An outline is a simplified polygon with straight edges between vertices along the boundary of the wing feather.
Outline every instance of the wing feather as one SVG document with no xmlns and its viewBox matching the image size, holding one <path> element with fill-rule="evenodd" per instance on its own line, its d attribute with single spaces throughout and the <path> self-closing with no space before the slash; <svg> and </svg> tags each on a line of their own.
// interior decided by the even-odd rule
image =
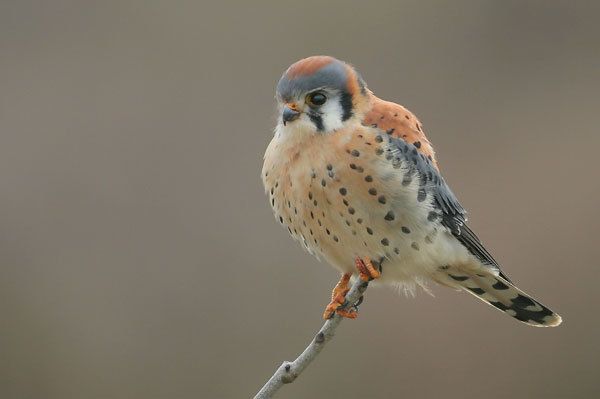
<svg viewBox="0 0 600 399">
<path fill-rule="evenodd" d="M 500 272 L 498 263 L 487 250 L 481 241 L 471 229 L 466 225 L 467 213 L 447 184 L 432 161 L 418 150 L 413 144 L 396 137 L 389 136 L 391 150 L 399 154 L 403 154 L 402 159 L 408 163 L 409 170 L 418 172 L 421 184 L 425 187 L 426 191 L 432 194 L 434 199 L 433 203 L 434 207 L 441 211 L 441 224 L 450 230 L 453 235 L 465 248 L 485 265 Z"/>
</svg>

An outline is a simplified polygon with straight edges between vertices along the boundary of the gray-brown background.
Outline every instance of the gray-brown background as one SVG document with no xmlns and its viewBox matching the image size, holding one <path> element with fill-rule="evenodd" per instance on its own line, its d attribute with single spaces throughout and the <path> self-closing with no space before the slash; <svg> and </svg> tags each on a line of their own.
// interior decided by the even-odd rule
<svg viewBox="0 0 600 399">
<path fill-rule="evenodd" d="M 556 329 L 527 328 L 463 294 L 434 286 L 435 298 L 422 294 L 408 299 L 386 289 L 370 289 L 358 320 L 343 323 L 335 340 L 297 382 L 281 391 L 281 398 L 543 398 L 589 398 L 600 394 L 598 194 L 600 9 L 585 2 L 516 1 L 336 3 L 310 0 L 206 4 L 196 1 L 33 2 L 1 0 L 0 13 L 0 398 L 241 398 L 251 396 L 281 361 L 297 355 L 321 323 L 320 316 L 337 274 L 302 251 L 272 217 L 258 175 L 274 123 L 274 85 L 285 68 L 299 58 L 324 52 L 354 63 L 378 96 L 405 104 L 420 117 L 437 149 L 444 174 L 470 213 L 472 225 L 514 280 L 565 316 L 564 325 Z"/>
</svg>

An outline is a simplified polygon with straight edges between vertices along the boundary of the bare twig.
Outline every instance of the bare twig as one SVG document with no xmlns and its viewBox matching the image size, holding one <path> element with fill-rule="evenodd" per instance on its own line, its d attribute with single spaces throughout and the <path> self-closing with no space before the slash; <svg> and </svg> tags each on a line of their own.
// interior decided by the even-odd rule
<svg viewBox="0 0 600 399">
<path fill-rule="evenodd" d="M 253 399 L 269 399 L 285 384 L 292 383 L 315 358 L 321 351 L 325 345 L 333 336 L 342 319 L 336 312 L 333 317 L 327 320 L 304 351 L 292 362 L 285 361 L 281 365 L 256 395 Z M 364 282 L 357 278 L 346 296 L 346 301 L 342 308 L 356 307 L 364 291 L 366 290 L 368 283 Z"/>
</svg>

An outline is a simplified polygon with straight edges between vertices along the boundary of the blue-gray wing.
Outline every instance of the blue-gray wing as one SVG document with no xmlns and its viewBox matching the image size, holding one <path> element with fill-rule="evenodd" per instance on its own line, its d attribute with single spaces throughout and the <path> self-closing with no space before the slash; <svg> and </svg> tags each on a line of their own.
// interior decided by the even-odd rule
<svg viewBox="0 0 600 399">
<path fill-rule="evenodd" d="M 466 212 L 439 172 L 433 165 L 430 159 L 426 157 L 412 144 L 408 143 L 401 139 L 389 136 L 391 152 L 386 155 L 389 161 L 404 162 L 408 165 L 409 171 L 407 179 L 418 178 L 420 185 L 419 192 L 425 194 L 432 194 L 434 199 L 433 205 L 441 212 L 441 224 L 450 230 L 456 239 L 471 253 L 480 260 L 483 264 L 499 270 L 499 265 L 472 230 L 466 224 Z"/>
</svg>

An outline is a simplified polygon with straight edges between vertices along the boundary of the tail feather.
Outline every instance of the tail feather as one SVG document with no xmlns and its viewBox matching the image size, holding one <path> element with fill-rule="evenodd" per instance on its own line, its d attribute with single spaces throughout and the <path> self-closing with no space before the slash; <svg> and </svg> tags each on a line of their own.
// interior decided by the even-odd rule
<svg viewBox="0 0 600 399">
<path fill-rule="evenodd" d="M 540 327 L 545 327 L 558 326 L 562 321 L 560 316 L 530 296 L 502 277 L 487 271 L 473 273 L 449 268 L 444 271 L 447 277 L 445 284 L 457 286 L 499 310 L 528 325 Z"/>
</svg>

